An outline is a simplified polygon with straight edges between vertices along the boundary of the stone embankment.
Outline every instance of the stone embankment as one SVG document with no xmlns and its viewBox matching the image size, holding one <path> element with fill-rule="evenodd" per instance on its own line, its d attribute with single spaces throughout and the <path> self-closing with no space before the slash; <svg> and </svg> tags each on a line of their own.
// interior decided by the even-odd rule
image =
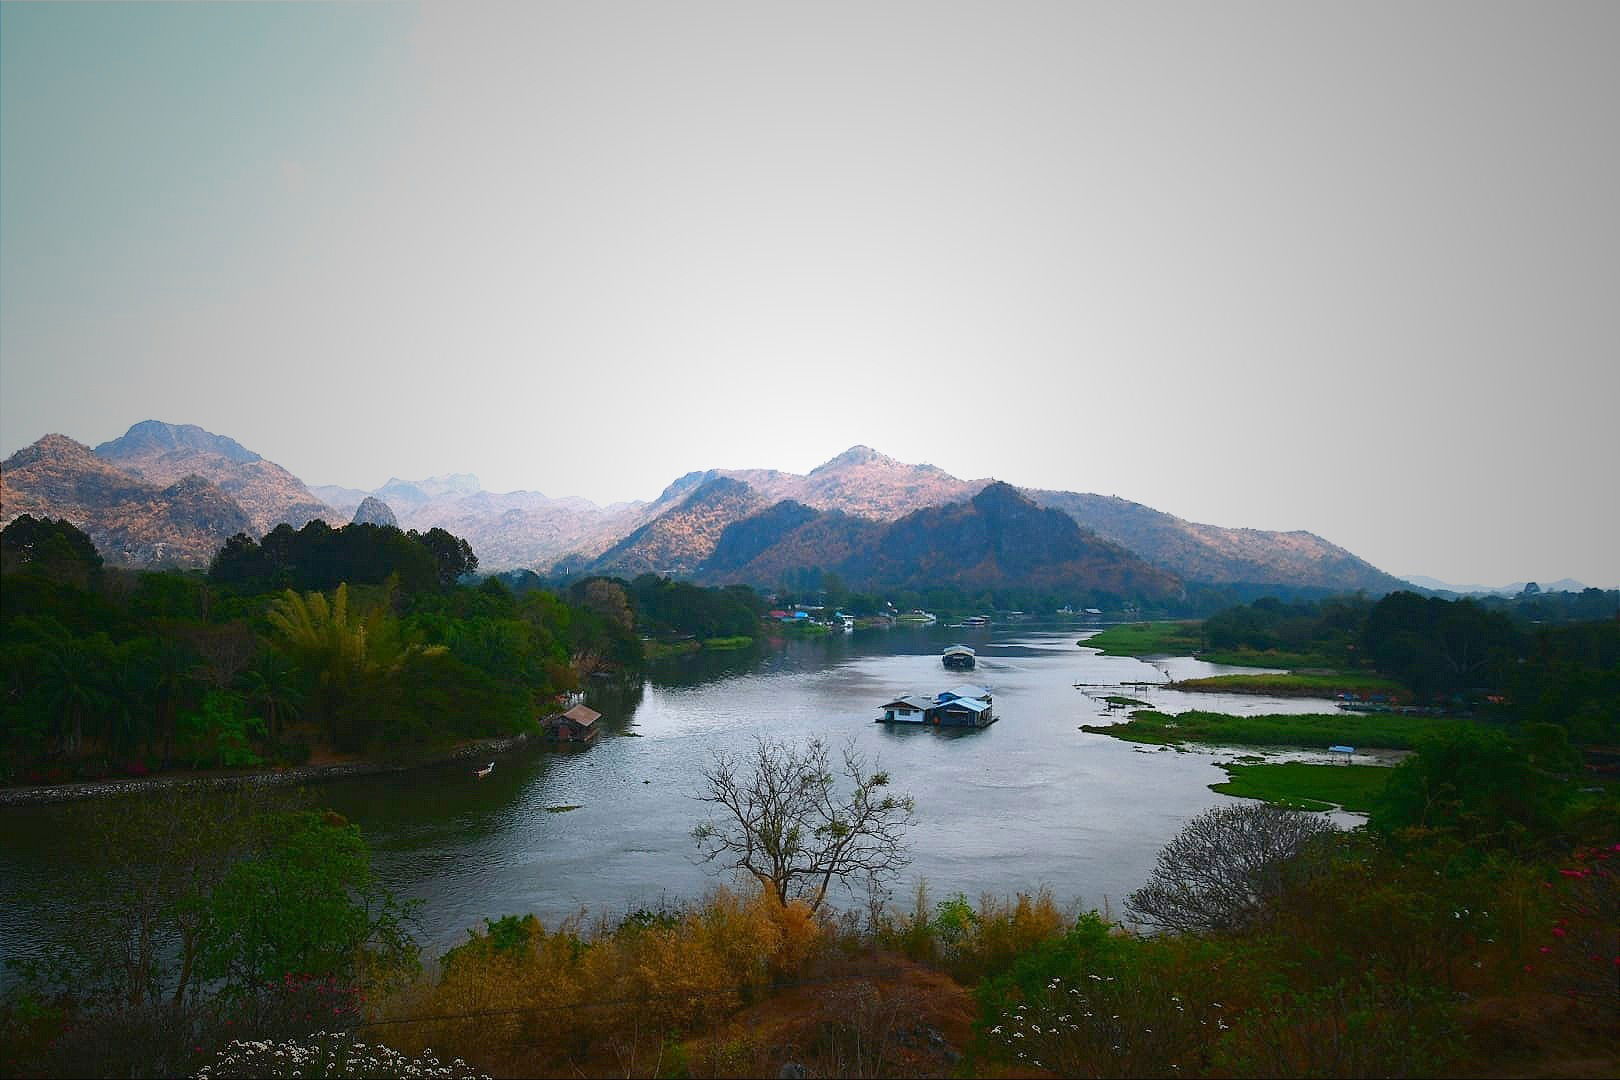
<svg viewBox="0 0 1620 1080">
<path fill-rule="evenodd" d="M 318 783 L 367 775 L 401 772 L 420 767 L 481 758 L 514 750 L 536 738 L 527 732 L 517 735 L 465 744 L 431 758 L 405 762 L 375 760 L 289 767 L 263 771 L 197 776 L 145 778 L 0 788 L 0 807 L 68 802 L 91 798 L 131 795 L 167 789 L 218 790 L 250 786 L 273 787 Z"/>
</svg>

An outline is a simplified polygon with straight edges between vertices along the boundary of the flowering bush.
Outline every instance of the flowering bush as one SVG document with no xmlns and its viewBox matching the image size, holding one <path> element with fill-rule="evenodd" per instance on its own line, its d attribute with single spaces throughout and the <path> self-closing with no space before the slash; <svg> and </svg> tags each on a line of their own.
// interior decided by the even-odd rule
<svg viewBox="0 0 1620 1080">
<path fill-rule="evenodd" d="M 278 1041 L 232 1041 L 194 1075 L 200 1080 L 217 1077 L 404 1078 L 411 1080 L 470 1080 L 487 1077 L 459 1059 L 441 1063 L 430 1049 L 412 1058 L 385 1046 L 356 1042 L 343 1033 L 320 1032 L 303 1038 Z"/>
<path fill-rule="evenodd" d="M 1088 973 L 1076 985 L 1054 976 L 1040 992 L 1010 1009 L 986 1034 L 991 1044 L 1005 1049 L 1019 1063 L 1050 1070 L 1066 1076 L 1113 1077 L 1193 1075 L 1201 1070 L 1210 1046 L 1231 1026 L 1221 1002 L 1193 1002 L 1171 992 L 1145 972 L 1117 976 Z"/>
<path fill-rule="evenodd" d="M 1573 1000 L 1614 1011 L 1620 1003 L 1620 843 L 1604 848 L 1585 848 L 1573 853 L 1573 865 L 1559 869 L 1557 880 L 1548 884 L 1555 898 L 1555 918 L 1539 950 L 1558 990 Z"/>
</svg>

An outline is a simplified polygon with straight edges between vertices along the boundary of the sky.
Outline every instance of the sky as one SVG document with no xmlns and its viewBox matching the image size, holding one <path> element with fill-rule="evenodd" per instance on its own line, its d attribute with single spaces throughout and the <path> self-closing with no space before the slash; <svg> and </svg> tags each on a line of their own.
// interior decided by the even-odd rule
<svg viewBox="0 0 1620 1080">
<path fill-rule="evenodd" d="M 1201 522 L 1317 532 L 1387 570 L 1470 583 L 1565 578 L 1620 585 L 1620 123 L 1620 4 L 1244 4 L 930 3 L 126 4 L 0 4 L 0 456 L 56 431 L 94 445 L 149 417 L 227 434 L 311 482 L 374 488 L 390 478 L 472 471 L 488 489 L 649 499 L 681 472 L 712 467 L 810 468 L 855 443 L 971 478 L 1122 496 Z"/>
</svg>

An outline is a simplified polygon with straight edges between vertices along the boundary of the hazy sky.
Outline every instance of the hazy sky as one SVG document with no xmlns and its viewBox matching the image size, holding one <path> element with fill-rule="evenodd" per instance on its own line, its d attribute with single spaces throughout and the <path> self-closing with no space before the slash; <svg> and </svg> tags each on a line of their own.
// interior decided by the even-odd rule
<svg viewBox="0 0 1620 1080">
<path fill-rule="evenodd" d="M 374 487 L 388 478 L 470 470 L 490 488 L 645 499 L 690 468 L 768 466 L 803 471 L 856 442 L 965 476 L 1121 495 L 1198 521 L 1316 531 L 1391 571 L 1489 583 L 1563 576 L 1620 585 L 1620 4 L 920 4 L 98 5 L 0 5 L 0 455 L 56 430 L 93 445 L 146 418 L 195 423 L 235 438 L 312 482 Z"/>
</svg>

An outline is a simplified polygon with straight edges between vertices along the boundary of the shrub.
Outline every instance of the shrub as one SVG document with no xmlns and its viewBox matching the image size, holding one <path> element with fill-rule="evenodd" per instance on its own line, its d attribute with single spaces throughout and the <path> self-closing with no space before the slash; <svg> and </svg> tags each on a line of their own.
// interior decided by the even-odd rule
<svg viewBox="0 0 1620 1080">
<path fill-rule="evenodd" d="M 1148 883 L 1127 897 L 1127 911 L 1140 922 L 1159 929 L 1188 933 L 1229 931 L 1254 926 L 1265 916 L 1267 903 L 1281 893 L 1285 865 L 1313 844 L 1337 832 L 1332 824 L 1321 816 L 1266 804 L 1249 803 L 1212 808 L 1192 819 L 1161 851 Z"/>
</svg>

